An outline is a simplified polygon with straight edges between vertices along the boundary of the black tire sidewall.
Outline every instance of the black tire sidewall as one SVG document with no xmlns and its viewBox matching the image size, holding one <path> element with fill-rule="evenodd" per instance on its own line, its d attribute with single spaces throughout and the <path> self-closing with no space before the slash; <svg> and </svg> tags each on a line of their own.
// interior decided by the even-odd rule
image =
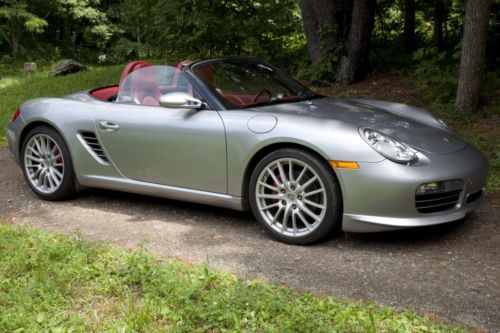
<svg viewBox="0 0 500 333">
<path fill-rule="evenodd" d="M 45 200 L 54 201 L 70 198 L 74 194 L 75 188 L 73 166 L 71 156 L 64 140 L 58 132 L 47 126 L 39 126 L 30 130 L 23 141 L 21 150 L 20 159 L 22 170 L 27 183 L 36 195 Z M 57 143 L 61 151 L 65 170 L 61 184 L 55 192 L 49 194 L 41 192 L 32 185 L 27 174 L 25 167 L 25 152 L 27 144 L 31 138 L 38 134 L 43 134 L 48 136 Z"/>
<path fill-rule="evenodd" d="M 255 217 L 265 229 L 275 238 L 283 242 L 291 244 L 307 244 L 315 242 L 339 230 L 341 226 L 342 206 L 342 198 L 339 183 L 331 167 L 322 159 L 304 150 L 293 148 L 284 148 L 275 151 L 265 156 L 256 166 L 251 177 L 249 187 L 249 199 L 252 211 Z M 325 187 L 327 199 L 327 210 L 324 218 L 320 225 L 311 234 L 301 237 L 287 237 L 273 230 L 265 221 L 262 217 L 258 208 L 256 196 L 256 185 L 260 174 L 264 168 L 271 162 L 281 158 L 294 158 L 306 163 L 315 170 Z"/>
</svg>

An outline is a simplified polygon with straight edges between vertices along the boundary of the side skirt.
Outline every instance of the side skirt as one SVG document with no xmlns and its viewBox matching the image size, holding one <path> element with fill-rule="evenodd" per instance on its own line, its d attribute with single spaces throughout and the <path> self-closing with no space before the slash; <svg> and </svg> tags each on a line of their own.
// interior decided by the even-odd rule
<svg viewBox="0 0 500 333">
<path fill-rule="evenodd" d="M 240 211 L 246 210 L 246 206 L 243 198 L 218 193 L 208 192 L 197 190 L 143 182 L 133 180 L 125 178 L 106 177 L 91 175 L 85 176 L 78 176 L 78 182 L 84 186 L 108 189 L 160 197 L 177 200 L 222 207 Z"/>
</svg>

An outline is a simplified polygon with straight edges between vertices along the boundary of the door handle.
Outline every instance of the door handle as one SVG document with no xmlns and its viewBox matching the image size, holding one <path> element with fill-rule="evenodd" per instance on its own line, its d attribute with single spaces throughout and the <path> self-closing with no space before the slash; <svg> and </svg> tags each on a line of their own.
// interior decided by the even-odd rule
<svg viewBox="0 0 500 333">
<path fill-rule="evenodd" d="M 99 128 L 107 132 L 113 132 L 118 130 L 119 129 L 119 125 L 111 121 L 103 120 L 104 121 L 99 121 Z"/>
</svg>

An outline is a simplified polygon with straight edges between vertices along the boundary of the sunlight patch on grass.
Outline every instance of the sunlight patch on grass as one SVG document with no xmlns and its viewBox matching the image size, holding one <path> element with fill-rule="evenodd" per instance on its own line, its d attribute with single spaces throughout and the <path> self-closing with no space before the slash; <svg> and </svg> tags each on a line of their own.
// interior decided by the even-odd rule
<svg viewBox="0 0 500 333">
<path fill-rule="evenodd" d="M 431 319 L 408 310 L 402 312 L 367 302 L 348 302 L 309 293 L 296 292 L 284 287 L 256 281 L 247 281 L 233 275 L 217 272 L 206 266 L 187 265 L 175 260 L 162 261 L 143 251 L 129 251 L 100 244 L 93 244 L 76 237 L 72 238 L 0 224 L 0 285 L 0 332 L 159 332 L 163 331 L 182 332 L 217 332 L 222 331 L 277 332 L 467 332 L 464 328 Z"/>
<path fill-rule="evenodd" d="M 25 79 L 21 77 L 17 76 L 8 76 L 6 77 L 2 77 L 0 81 L 0 89 L 6 88 L 11 86 L 18 85 L 24 82 Z"/>
</svg>

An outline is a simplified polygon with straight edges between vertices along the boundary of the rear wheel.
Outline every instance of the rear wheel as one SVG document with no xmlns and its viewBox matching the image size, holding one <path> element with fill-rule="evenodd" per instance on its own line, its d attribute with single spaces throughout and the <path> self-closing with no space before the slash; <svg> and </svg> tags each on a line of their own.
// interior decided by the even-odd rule
<svg viewBox="0 0 500 333">
<path fill-rule="evenodd" d="M 72 163 L 68 149 L 61 135 L 51 128 L 44 126 L 40 126 L 31 130 L 27 135 L 22 147 L 21 158 L 22 167 L 25 178 L 28 184 L 35 193 L 44 200 L 60 200 L 68 198 L 74 194 L 75 189 Z"/>
<path fill-rule="evenodd" d="M 258 220 L 271 235 L 281 241 L 293 244 L 307 244 L 318 240 L 328 235 L 334 230 L 340 227 L 340 222 L 342 207 L 342 201 L 339 186 L 336 178 L 332 171 L 324 161 L 313 155 L 302 150 L 289 148 L 290 149 L 281 149 L 271 153 L 262 159 L 255 168 L 250 181 L 250 201 L 253 213 Z"/>
</svg>

